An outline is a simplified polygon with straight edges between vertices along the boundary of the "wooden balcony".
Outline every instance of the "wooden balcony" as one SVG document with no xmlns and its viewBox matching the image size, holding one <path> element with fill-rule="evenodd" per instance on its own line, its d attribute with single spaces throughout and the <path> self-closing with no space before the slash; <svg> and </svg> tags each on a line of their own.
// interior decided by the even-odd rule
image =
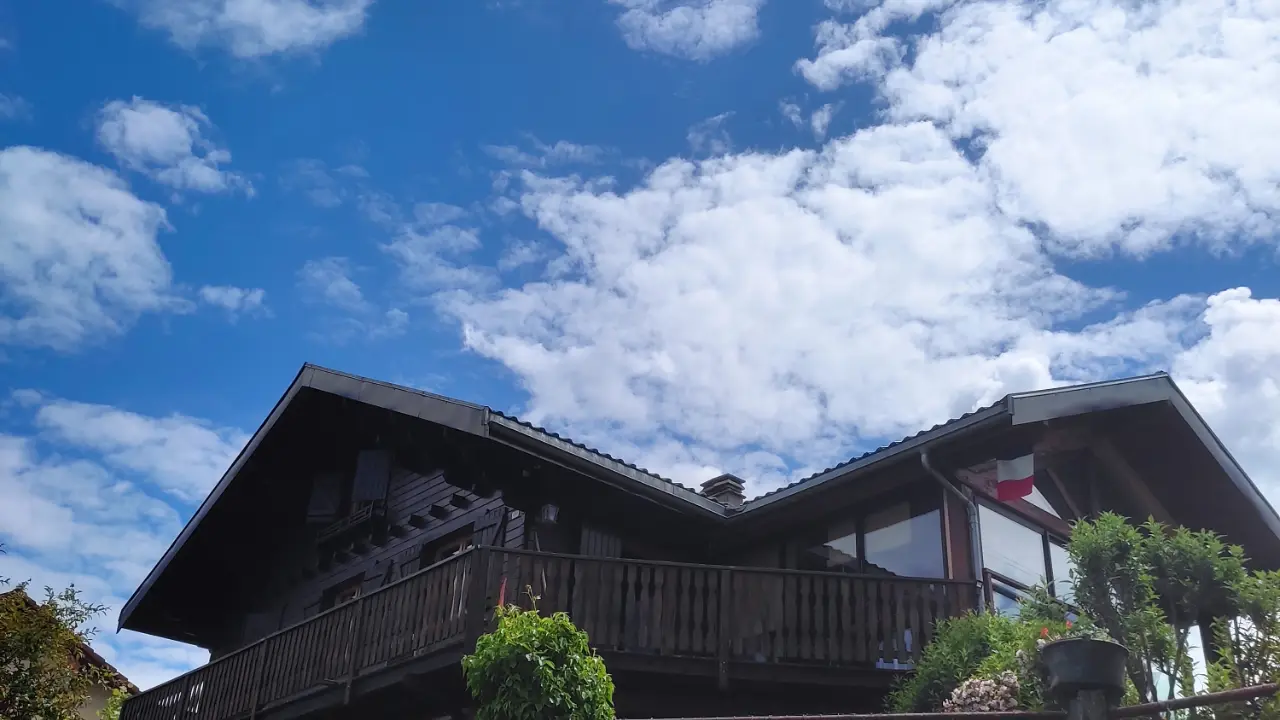
<svg viewBox="0 0 1280 720">
<path fill-rule="evenodd" d="M 453 664 L 491 626 L 495 604 L 537 605 L 541 612 L 567 611 L 609 661 L 658 662 L 671 673 L 699 665 L 725 683 L 732 668 L 757 668 L 764 672 L 833 669 L 877 671 L 909 669 L 931 638 L 935 621 L 974 607 L 976 587 L 970 582 L 716 566 L 552 554 L 500 548 L 481 548 L 455 556 L 354 601 L 314 617 L 130 699 L 124 707 L 121 720 L 231 720 L 264 717 L 277 708 L 319 695 L 350 701 L 354 687 L 397 668 L 430 658 Z"/>
</svg>

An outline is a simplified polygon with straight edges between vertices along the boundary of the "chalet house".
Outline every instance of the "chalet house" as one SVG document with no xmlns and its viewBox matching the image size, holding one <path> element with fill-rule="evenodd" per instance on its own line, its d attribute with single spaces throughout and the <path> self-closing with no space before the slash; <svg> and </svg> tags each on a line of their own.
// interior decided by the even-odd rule
<svg viewBox="0 0 1280 720">
<path fill-rule="evenodd" d="M 1013 613 L 1019 593 L 1042 581 L 1061 593 L 1070 568 L 1063 544 L 1071 520 L 1106 510 L 1216 531 L 1243 546 L 1258 567 L 1280 568 L 1280 518 L 1166 374 L 1018 394 L 748 501 L 741 480 L 728 474 L 708 481 L 699 492 L 489 408 L 307 365 L 121 612 L 120 627 L 208 648 L 210 663 L 129 700 L 124 720 L 216 720 L 355 717 L 423 719 L 466 716 L 468 702 L 458 661 L 490 625 L 495 604 L 535 601 L 543 611 L 566 610 L 587 633 L 614 675 L 619 717 L 646 717 L 876 710 L 889 684 L 917 660 L 938 619 L 979 607 Z M 1034 479 L 1030 495 L 998 501 L 994 460 L 1029 457 Z"/>
</svg>

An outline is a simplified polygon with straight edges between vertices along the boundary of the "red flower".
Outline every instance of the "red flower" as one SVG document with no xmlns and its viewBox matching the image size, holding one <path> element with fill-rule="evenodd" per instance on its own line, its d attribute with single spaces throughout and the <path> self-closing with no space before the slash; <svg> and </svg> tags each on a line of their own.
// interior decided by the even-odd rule
<svg viewBox="0 0 1280 720">
<path fill-rule="evenodd" d="M 1040 634 L 1041 638 L 1047 638 L 1049 634 L 1049 631 L 1047 627 L 1042 627 L 1041 632 Z"/>
<path fill-rule="evenodd" d="M 1070 629 L 1072 626 L 1072 622 L 1069 620 L 1067 620 L 1066 623 L 1066 628 Z"/>
</svg>

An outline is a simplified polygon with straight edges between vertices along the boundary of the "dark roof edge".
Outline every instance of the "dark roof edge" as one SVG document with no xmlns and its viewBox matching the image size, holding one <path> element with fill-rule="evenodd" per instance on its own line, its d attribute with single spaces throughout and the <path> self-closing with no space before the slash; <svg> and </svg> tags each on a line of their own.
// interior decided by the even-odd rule
<svg viewBox="0 0 1280 720">
<path fill-rule="evenodd" d="M 728 514 L 725 506 L 677 483 L 663 479 L 606 456 L 497 413 L 492 413 L 489 418 L 491 431 L 499 428 L 509 434 L 548 446 L 559 453 L 590 464 L 609 473 L 638 488 L 643 494 L 659 498 L 683 501 L 714 516 L 723 518 Z"/>
<path fill-rule="evenodd" d="M 271 412 L 251 437 L 232 463 L 156 564 L 122 607 L 118 617 L 117 632 L 124 628 L 132 613 L 201 521 L 217 501 L 287 406 L 303 385 L 305 376 L 309 373 L 311 366 L 304 364 L 287 390 L 276 403 Z"/>
<path fill-rule="evenodd" d="M 747 503 L 737 516 L 748 516 L 753 512 L 812 489 L 862 471 L 874 465 L 882 463 L 941 439 L 1004 419 L 1009 415 L 1009 408 L 1006 400 L 983 408 L 971 414 L 943 424 L 887 447 L 880 451 L 868 453 L 847 464 L 833 468 L 823 473 Z"/>
<path fill-rule="evenodd" d="M 1113 408 L 1161 402 L 1169 403 L 1198 438 L 1231 481 L 1254 507 L 1273 534 L 1280 539 L 1280 516 L 1222 442 L 1168 374 L 1162 372 L 1146 376 L 1060 389 L 1019 394 L 1011 397 L 1014 424 L 1022 424 Z"/>
</svg>

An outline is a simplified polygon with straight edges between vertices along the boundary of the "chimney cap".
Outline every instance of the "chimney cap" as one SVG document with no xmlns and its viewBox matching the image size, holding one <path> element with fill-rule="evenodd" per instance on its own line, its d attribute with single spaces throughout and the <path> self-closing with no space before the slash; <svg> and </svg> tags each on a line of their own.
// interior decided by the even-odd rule
<svg viewBox="0 0 1280 720">
<path fill-rule="evenodd" d="M 702 483 L 701 495 L 716 501 L 732 509 L 739 509 L 745 503 L 745 482 L 733 474 L 725 473 Z"/>
<path fill-rule="evenodd" d="M 702 483 L 701 487 L 705 493 L 714 490 L 724 488 L 735 488 L 741 490 L 745 489 L 745 482 L 740 478 L 730 473 L 724 473 Z"/>
</svg>

